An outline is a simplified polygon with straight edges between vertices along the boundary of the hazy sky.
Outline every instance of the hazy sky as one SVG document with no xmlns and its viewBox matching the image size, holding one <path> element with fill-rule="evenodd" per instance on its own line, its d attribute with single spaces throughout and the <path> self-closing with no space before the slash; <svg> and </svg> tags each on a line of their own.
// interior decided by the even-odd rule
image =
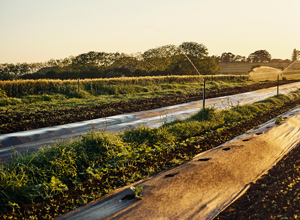
<svg viewBox="0 0 300 220">
<path fill-rule="evenodd" d="M 179 45 L 183 42 L 192 41 L 204 44 L 208 49 L 210 55 L 220 55 L 224 52 L 231 52 L 237 55 L 247 56 L 257 50 L 264 49 L 271 53 L 272 58 L 290 59 L 294 48 L 300 49 L 300 0 L 0 0 L 0 63 L 35 62 L 49 61 L 51 58 L 58 59 L 91 51 L 132 53 L 143 52 L 149 49 L 169 44 Z"/>
</svg>

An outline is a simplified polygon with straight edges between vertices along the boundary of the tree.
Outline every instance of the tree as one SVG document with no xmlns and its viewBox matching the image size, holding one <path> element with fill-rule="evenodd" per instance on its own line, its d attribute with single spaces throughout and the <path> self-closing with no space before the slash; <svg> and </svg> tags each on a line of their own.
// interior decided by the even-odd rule
<svg viewBox="0 0 300 220">
<path fill-rule="evenodd" d="M 211 57 L 207 56 L 202 59 L 192 58 L 190 59 L 196 68 L 200 73 L 202 75 L 214 75 L 219 74 L 222 72 L 221 71 L 217 64 L 215 60 L 215 57 Z M 186 58 L 185 56 L 181 55 L 180 57 L 175 64 L 172 73 L 179 75 L 196 75 L 197 73 L 193 66 L 191 64 Z"/>
<path fill-rule="evenodd" d="M 205 45 L 194 42 L 183 42 L 179 47 L 183 52 L 191 58 L 192 57 L 199 58 L 197 59 L 202 59 L 208 56 L 208 50 Z"/>
<path fill-rule="evenodd" d="M 245 56 L 237 55 L 236 55 L 234 59 L 234 62 L 246 62 L 246 57 Z"/>
<path fill-rule="evenodd" d="M 141 67 L 143 71 L 144 70 L 148 72 L 159 71 L 164 71 L 171 68 L 172 64 L 176 61 L 176 57 L 180 54 L 180 50 L 174 45 L 165 45 L 167 46 L 163 46 L 152 49 L 150 49 L 146 51 L 142 54 L 142 63 Z"/>
<path fill-rule="evenodd" d="M 126 69 L 132 71 L 130 72 L 134 72 L 137 68 L 139 64 L 139 62 L 136 57 L 124 54 L 121 54 L 114 62 L 110 67 L 110 68 L 115 69 Z"/>
<path fill-rule="evenodd" d="M 294 48 L 292 55 L 292 62 L 293 62 L 299 59 L 300 57 L 300 51 L 295 49 Z"/>
<path fill-rule="evenodd" d="M 248 56 L 248 57 L 247 61 L 251 63 L 253 63 L 262 62 L 267 63 L 271 61 L 271 56 L 269 52 L 265 50 L 259 50 L 252 53 Z"/>
<path fill-rule="evenodd" d="M 188 57 L 194 65 L 201 75 L 211 75 L 218 74 L 221 72 L 216 62 L 216 58 L 212 56 L 212 57 L 208 56 L 208 51 L 205 45 L 193 42 L 183 42 L 179 47 L 180 50 L 184 52 Z M 188 75 L 193 75 L 197 74 L 197 73 L 193 66 L 189 61 L 183 54 L 182 52 L 180 54 L 175 56 L 176 58 L 174 63 L 173 64 L 173 71 L 175 74 Z"/>
<path fill-rule="evenodd" d="M 225 52 L 221 55 L 221 59 L 220 57 L 221 62 L 227 63 L 234 62 L 235 60 L 235 58 L 236 56 L 230 52 Z"/>
</svg>

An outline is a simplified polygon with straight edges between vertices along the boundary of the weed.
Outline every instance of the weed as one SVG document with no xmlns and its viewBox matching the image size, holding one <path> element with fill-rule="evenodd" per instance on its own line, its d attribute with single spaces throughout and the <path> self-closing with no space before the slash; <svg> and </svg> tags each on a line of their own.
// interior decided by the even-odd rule
<svg viewBox="0 0 300 220">
<path fill-rule="evenodd" d="M 275 124 L 279 124 L 283 121 L 283 117 L 282 116 L 278 116 L 275 121 Z"/>
<path fill-rule="evenodd" d="M 135 198 L 142 199 L 142 195 L 143 187 L 142 185 L 139 185 L 135 187 L 133 186 L 130 187 L 130 188 L 135 194 Z"/>
</svg>

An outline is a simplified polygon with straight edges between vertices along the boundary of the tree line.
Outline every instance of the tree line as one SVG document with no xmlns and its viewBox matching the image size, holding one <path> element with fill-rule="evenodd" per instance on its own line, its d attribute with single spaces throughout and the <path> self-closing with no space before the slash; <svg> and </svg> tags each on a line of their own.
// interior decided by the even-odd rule
<svg viewBox="0 0 300 220">
<path fill-rule="evenodd" d="M 42 78 L 59 79 L 90 78 L 106 78 L 126 76 L 150 76 L 177 75 L 193 75 L 197 73 L 184 55 L 185 53 L 194 64 L 201 74 L 206 75 L 215 75 L 221 72 L 216 63 L 214 57 L 208 55 L 208 50 L 205 45 L 194 42 L 184 42 L 178 46 L 172 45 L 167 45 L 148 50 L 143 53 L 139 53 L 131 55 L 120 53 L 111 53 L 90 51 L 90 52 L 58 60 L 52 59 L 44 63 L 37 63 L 29 64 L 25 63 L 19 64 L 0 64 L 0 79 L 38 79 Z"/>
<path fill-rule="evenodd" d="M 216 56 L 216 62 L 219 63 L 238 63 L 236 62 L 245 63 L 265 63 L 274 62 L 278 63 L 279 62 L 288 63 L 293 62 L 299 59 L 300 57 L 300 51 L 296 49 L 294 49 L 292 53 L 292 58 L 291 60 L 287 59 L 284 60 L 280 59 L 272 59 L 271 55 L 268 51 L 264 50 L 258 50 L 252 53 L 247 57 L 246 56 L 236 55 L 230 52 L 225 52 L 220 56 Z"/>
<path fill-rule="evenodd" d="M 209 56 L 207 46 L 194 42 L 183 42 L 180 46 L 171 45 L 167 45 L 147 50 L 143 53 L 138 53 L 129 55 L 124 53 L 114 53 L 98 52 L 92 51 L 75 56 L 71 56 L 63 59 L 52 59 L 46 62 L 34 63 L 0 64 L 0 80 L 25 79 L 41 79 L 45 78 L 52 79 L 66 79 L 89 78 L 102 78 L 142 76 L 186 75 L 193 75 L 198 74 L 190 63 L 186 56 L 191 60 L 199 72 L 203 75 L 215 75 L 221 73 L 218 62 L 271 62 L 271 56 L 267 51 L 263 50 L 256 51 L 248 56 L 248 58 L 230 53 L 224 53 L 220 56 Z M 294 52 L 299 55 L 299 51 Z"/>
</svg>

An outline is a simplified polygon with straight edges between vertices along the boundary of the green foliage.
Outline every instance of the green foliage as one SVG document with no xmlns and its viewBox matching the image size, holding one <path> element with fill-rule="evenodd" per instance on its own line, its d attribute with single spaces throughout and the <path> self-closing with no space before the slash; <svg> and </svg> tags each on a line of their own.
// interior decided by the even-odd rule
<svg viewBox="0 0 300 220">
<path fill-rule="evenodd" d="M 5 98 L 7 98 L 7 95 L 5 91 L 1 89 L 0 90 L 0 99 Z"/>
<path fill-rule="evenodd" d="M 242 118 L 244 116 L 242 115 L 246 115 L 248 114 L 242 114 L 244 113 L 236 110 L 239 110 L 239 107 L 238 109 L 234 108 L 231 109 L 225 110 L 224 109 L 221 113 L 221 117 L 223 118 L 225 124 L 227 124 L 233 121 L 234 120 L 238 120 Z"/>
<path fill-rule="evenodd" d="M 158 145 L 163 143 L 167 143 L 172 141 L 176 138 L 169 134 L 167 130 L 163 128 L 151 128 L 141 125 L 137 128 L 133 128 L 127 129 L 121 134 L 123 141 L 127 143 L 131 143 L 132 147 L 139 147 L 144 144 L 151 146 Z"/>
<path fill-rule="evenodd" d="M 217 112 L 215 108 L 210 107 L 206 107 L 206 108 L 203 109 L 203 108 L 197 113 L 190 118 L 190 120 L 204 121 L 208 121 L 214 118 L 215 117 Z"/>
<path fill-rule="evenodd" d="M 107 164 L 113 160 L 115 156 L 119 154 L 123 154 L 127 153 L 130 149 L 129 145 L 128 145 L 122 141 L 122 139 L 118 136 L 111 133 L 92 131 L 88 133 L 83 135 L 81 142 L 82 144 L 79 150 L 78 148 L 77 151 L 79 153 L 85 154 L 89 161 L 92 161 L 94 165 L 101 166 Z"/>
<path fill-rule="evenodd" d="M 293 97 L 300 97 L 300 91 L 290 96 L 276 96 L 262 102 L 251 105 L 240 106 L 222 111 L 218 111 L 213 108 L 207 108 L 203 109 L 189 119 L 170 123 L 158 128 L 147 128 L 143 126 L 129 129 L 120 134 L 116 134 L 104 132 L 92 131 L 82 136 L 83 138 L 68 142 L 60 142 L 51 147 L 44 147 L 37 152 L 26 156 L 18 155 L 12 163 L 5 164 L 0 166 L 0 205 L 2 213 L 9 210 L 17 211 L 22 204 L 34 203 L 48 199 L 48 200 L 60 195 L 66 196 L 69 189 L 73 187 L 79 187 L 85 182 L 101 181 L 107 185 L 101 191 L 101 193 L 107 193 L 114 189 L 116 180 L 112 173 L 121 173 L 124 177 L 118 177 L 118 183 L 128 184 L 162 169 L 156 167 L 165 166 L 161 160 L 161 164 L 151 163 L 152 160 L 162 155 L 166 155 L 174 150 L 183 148 L 190 144 L 203 139 L 213 133 L 217 133 L 234 125 L 251 118 L 261 113 L 269 111 L 261 104 L 266 104 L 271 108 L 279 108 L 283 100 L 289 101 Z M 186 155 L 177 155 L 175 159 L 170 163 L 173 165 L 179 164 L 191 158 Z M 151 167 L 146 167 L 143 172 L 139 171 L 135 172 L 138 166 L 144 166 L 146 160 Z M 137 187 L 133 189 L 137 197 L 141 197 L 142 187 Z M 86 204 L 89 200 L 84 196 L 79 197 L 83 200 L 75 204 Z"/>
<path fill-rule="evenodd" d="M 52 99 L 52 97 L 48 95 L 29 95 L 31 96 L 27 96 L 21 99 L 22 103 L 28 104 L 31 103 L 39 102 L 44 101 L 51 101 Z"/>
<path fill-rule="evenodd" d="M 242 115 L 251 115 L 257 113 L 259 111 L 259 107 L 257 106 L 257 102 L 256 104 L 248 104 L 241 106 L 239 105 L 232 108 L 233 111 L 238 113 Z"/>
<path fill-rule="evenodd" d="M 79 81 L 80 92 L 78 92 L 78 80 L 47 80 L 49 79 L 28 80 L 0 81 L 0 89 L 9 97 L 24 97 L 32 95 L 51 94 L 49 95 L 58 94 L 69 95 L 72 97 L 90 97 L 86 92 L 95 95 L 129 94 L 145 92 L 157 90 L 163 90 L 168 85 L 174 89 L 180 85 L 199 83 L 199 75 L 195 75 L 194 69 L 191 69 L 193 75 L 186 75 L 189 73 L 182 71 L 183 76 L 162 76 L 140 77 L 127 77 L 103 79 L 85 79 Z M 234 79 L 242 79 L 242 81 L 248 80 L 249 76 L 235 76 L 226 75 L 222 76 L 204 76 L 205 79 L 209 79 L 209 81 L 231 81 Z M 191 65 L 187 63 L 188 67 L 185 68 L 190 69 Z M 212 69 L 212 66 L 208 67 Z"/>
<path fill-rule="evenodd" d="M 283 117 L 282 116 L 278 116 L 275 121 L 276 124 L 278 124 L 282 122 L 283 121 Z"/>
<path fill-rule="evenodd" d="M 79 91 L 72 91 L 67 94 L 68 97 L 73 98 L 87 98 L 91 96 L 90 93 L 89 93 L 86 91 L 81 90 Z"/>
<path fill-rule="evenodd" d="M 205 124 L 198 121 L 177 121 L 177 123 L 172 123 L 165 125 L 166 128 L 170 134 L 178 138 L 178 139 L 182 139 L 197 135 L 197 134 L 201 133 L 204 129 Z"/>
<path fill-rule="evenodd" d="M 142 199 L 142 195 L 143 185 L 139 185 L 135 187 L 133 186 L 130 187 L 130 188 L 135 194 L 135 198 Z"/>
<path fill-rule="evenodd" d="M 38 192 L 39 196 L 41 196 L 44 200 L 49 199 L 58 194 L 60 194 L 68 190 L 68 189 L 67 185 L 62 183 L 59 179 L 52 175 L 51 180 L 49 183 L 45 182 L 34 187 L 34 191 Z"/>
<path fill-rule="evenodd" d="M 0 106 L 16 105 L 21 104 L 22 104 L 22 100 L 18 98 L 2 98 L 4 99 L 0 99 Z"/>
<path fill-rule="evenodd" d="M 259 62 L 261 63 L 266 62 L 270 62 L 271 60 L 271 55 L 268 51 L 264 50 L 260 50 L 256 51 L 250 54 L 247 59 L 249 63 L 255 63 Z"/>
</svg>

